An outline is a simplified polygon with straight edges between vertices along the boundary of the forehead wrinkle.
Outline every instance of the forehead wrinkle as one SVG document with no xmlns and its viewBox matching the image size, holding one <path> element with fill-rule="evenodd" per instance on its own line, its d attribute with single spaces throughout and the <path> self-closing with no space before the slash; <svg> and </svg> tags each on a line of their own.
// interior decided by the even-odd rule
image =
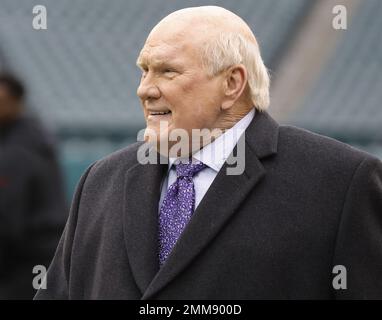
<svg viewBox="0 0 382 320">
<path fill-rule="evenodd" d="M 140 66 L 144 65 L 145 66 L 150 66 L 148 65 L 157 66 L 162 65 L 166 63 L 167 63 L 169 57 L 168 53 L 167 55 L 157 54 L 159 53 L 154 53 L 146 54 L 144 53 L 140 55 L 137 60 L 137 65 Z"/>
<path fill-rule="evenodd" d="M 188 44 L 183 41 L 175 42 L 177 43 L 172 43 L 171 40 L 164 39 L 160 39 L 157 43 L 150 43 L 150 38 L 146 42 L 139 55 L 136 62 L 138 66 L 147 65 L 159 65 L 167 63 L 171 59 L 172 61 L 176 59 L 178 55 L 177 52 L 181 52 L 186 49 Z"/>
</svg>

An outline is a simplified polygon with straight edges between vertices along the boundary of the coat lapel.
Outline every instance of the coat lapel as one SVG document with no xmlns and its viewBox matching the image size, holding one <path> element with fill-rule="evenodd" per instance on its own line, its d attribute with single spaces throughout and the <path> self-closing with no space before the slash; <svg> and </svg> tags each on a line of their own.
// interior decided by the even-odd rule
<svg viewBox="0 0 382 320">
<path fill-rule="evenodd" d="M 161 190 L 161 182 L 166 171 L 167 164 L 147 164 L 143 165 L 138 163 L 127 171 L 125 179 L 124 202 L 124 208 L 123 227 L 128 257 L 133 275 L 139 288 L 143 294 L 150 283 L 158 271 L 159 265 L 157 243 L 157 224 L 158 206 Z"/>
<path fill-rule="evenodd" d="M 142 299 L 150 299 L 169 283 L 197 257 L 197 256 L 214 238 L 221 229 L 229 220 L 236 211 L 241 203 L 266 173 L 260 159 L 276 153 L 277 149 L 278 125 L 266 112 L 262 113 L 257 113 L 254 119 L 246 130 L 245 139 L 245 169 L 242 175 L 226 175 L 227 162 L 225 163 L 213 182 L 208 191 L 195 211 L 192 218 L 181 235 L 166 262 L 160 269 L 151 282 L 144 293 Z"/>
</svg>

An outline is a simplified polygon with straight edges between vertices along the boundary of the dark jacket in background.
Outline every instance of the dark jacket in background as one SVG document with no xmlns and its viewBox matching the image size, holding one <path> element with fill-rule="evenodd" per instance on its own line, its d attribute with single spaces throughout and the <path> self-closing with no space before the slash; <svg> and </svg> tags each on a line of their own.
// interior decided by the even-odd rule
<svg viewBox="0 0 382 320">
<path fill-rule="evenodd" d="M 32 299 L 35 291 L 32 287 L 32 270 L 35 265 L 43 265 L 48 266 L 56 247 L 67 216 L 64 190 L 61 175 L 55 153 L 53 139 L 41 126 L 37 120 L 27 117 L 23 117 L 13 122 L 0 126 L 0 299 Z"/>
</svg>

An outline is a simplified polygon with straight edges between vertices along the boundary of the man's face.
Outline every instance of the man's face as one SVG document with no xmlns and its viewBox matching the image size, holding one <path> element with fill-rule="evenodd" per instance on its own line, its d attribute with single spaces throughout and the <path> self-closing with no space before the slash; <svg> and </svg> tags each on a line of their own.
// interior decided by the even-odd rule
<svg viewBox="0 0 382 320">
<path fill-rule="evenodd" d="M 3 85 L 0 84 L 0 123 L 5 122 L 10 119 L 14 118 L 19 111 L 18 103 L 17 103 L 16 99 L 12 97 L 9 93 L 8 89 Z"/>
<path fill-rule="evenodd" d="M 220 76 L 209 77 L 202 63 L 200 44 L 188 31 L 176 32 L 162 28 L 151 34 L 142 50 L 138 59 L 138 64 L 142 70 L 142 78 L 137 93 L 141 101 L 148 129 L 154 130 L 158 139 L 163 140 L 165 135 L 177 128 L 185 129 L 191 135 L 191 129 L 214 129 L 219 116 L 222 96 L 222 81 Z M 164 132 L 160 132 L 160 121 L 167 121 Z M 166 114 L 158 114 L 160 112 Z"/>
</svg>

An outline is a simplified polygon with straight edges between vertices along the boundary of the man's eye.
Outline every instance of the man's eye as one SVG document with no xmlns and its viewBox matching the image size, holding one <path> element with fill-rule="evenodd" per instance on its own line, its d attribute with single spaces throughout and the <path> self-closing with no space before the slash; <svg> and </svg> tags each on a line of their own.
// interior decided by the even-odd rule
<svg viewBox="0 0 382 320">
<path fill-rule="evenodd" d="M 177 71 L 176 71 L 173 69 L 165 69 L 162 71 L 165 76 L 167 77 L 171 77 L 171 78 L 176 76 Z"/>
</svg>

